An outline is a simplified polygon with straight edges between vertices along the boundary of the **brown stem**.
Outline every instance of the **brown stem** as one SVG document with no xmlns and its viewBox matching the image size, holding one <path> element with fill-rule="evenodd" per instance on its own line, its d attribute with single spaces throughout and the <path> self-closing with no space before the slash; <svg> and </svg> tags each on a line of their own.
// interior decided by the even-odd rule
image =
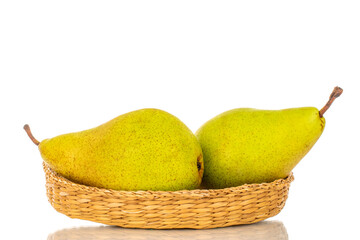
<svg viewBox="0 0 360 240">
<path fill-rule="evenodd" d="M 338 87 L 335 87 L 329 98 L 328 102 L 325 105 L 319 112 L 320 117 L 323 117 L 324 114 L 329 108 L 336 98 L 340 96 L 342 94 L 343 90 L 343 89 L 337 86 Z"/>
<path fill-rule="evenodd" d="M 23 127 L 29 137 L 35 145 L 39 145 L 40 143 L 39 141 L 35 139 L 31 132 L 30 128 L 28 124 L 25 124 L 24 127 Z"/>
</svg>

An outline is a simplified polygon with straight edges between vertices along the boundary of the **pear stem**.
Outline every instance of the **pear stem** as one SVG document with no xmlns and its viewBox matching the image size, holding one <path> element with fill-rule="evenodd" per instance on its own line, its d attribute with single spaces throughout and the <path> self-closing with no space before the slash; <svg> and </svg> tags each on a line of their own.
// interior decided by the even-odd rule
<svg viewBox="0 0 360 240">
<path fill-rule="evenodd" d="M 30 128 L 28 124 L 25 124 L 24 127 L 23 127 L 29 137 L 35 145 L 39 145 L 40 143 L 39 141 L 35 139 L 35 138 L 32 134 Z"/>
<path fill-rule="evenodd" d="M 343 90 L 343 89 L 337 86 L 336 86 L 330 96 L 328 101 L 325 105 L 319 112 L 320 117 L 323 117 L 324 113 L 329 109 L 331 105 L 337 97 L 338 97 L 342 94 Z"/>
</svg>

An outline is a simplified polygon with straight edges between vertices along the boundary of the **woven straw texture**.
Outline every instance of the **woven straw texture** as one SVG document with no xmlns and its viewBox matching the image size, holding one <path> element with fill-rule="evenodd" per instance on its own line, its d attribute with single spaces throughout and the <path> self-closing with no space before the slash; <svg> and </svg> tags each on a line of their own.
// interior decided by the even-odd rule
<svg viewBox="0 0 360 240">
<path fill-rule="evenodd" d="M 206 189 L 175 191 L 122 191 L 97 188 L 74 183 L 62 177 L 53 171 L 44 163 L 44 169 L 46 177 L 46 185 L 48 200 L 57 211 L 71 217 L 110 225 L 114 225 L 129 228 L 168 229 L 183 228 L 204 229 L 254 223 L 276 215 L 281 211 L 287 198 L 290 184 L 294 179 L 292 174 L 284 179 L 280 179 L 270 183 L 251 184 L 222 189 Z"/>
</svg>

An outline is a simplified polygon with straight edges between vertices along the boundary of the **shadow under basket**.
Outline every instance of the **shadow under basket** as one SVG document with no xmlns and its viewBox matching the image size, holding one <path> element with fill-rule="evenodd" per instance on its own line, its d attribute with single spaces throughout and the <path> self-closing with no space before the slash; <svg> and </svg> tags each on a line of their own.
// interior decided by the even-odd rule
<svg viewBox="0 0 360 240">
<path fill-rule="evenodd" d="M 50 203 L 57 211 L 71 217 L 100 223 L 128 228 L 165 229 L 187 228 L 198 229 L 205 229 L 255 223 L 276 215 L 282 210 L 287 199 L 290 184 L 294 179 L 292 173 L 286 178 L 277 180 L 270 183 L 250 184 L 222 189 L 204 189 L 173 191 L 124 191 L 104 189 L 78 184 L 68 180 L 53 171 L 45 162 L 43 165 L 46 177 L 46 184 L 47 196 Z"/>
</svg>

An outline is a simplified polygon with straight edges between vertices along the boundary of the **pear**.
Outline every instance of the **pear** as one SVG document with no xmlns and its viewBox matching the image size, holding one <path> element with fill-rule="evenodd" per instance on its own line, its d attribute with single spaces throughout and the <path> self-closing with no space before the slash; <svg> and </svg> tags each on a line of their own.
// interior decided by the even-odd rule
<svg viewBox="0 0 360 240">
<path fill-rule="evenodd" d="M 234 109 L 223 113 L 206 122 L 196 133 L 204 154 L 204 167 L 203 187 L 208 188 L 222 188 L 238 186 L 244 184 L 268 182 L 287 177 L 291 171 L 298 163 L 309 151 L 320 137 L 325 127 L 325 119 L 323 115 L 337 96 L 341 96 L 342 88 L 336 87 L 331 95 L 329 100 L 323 109 L 319 110 L 313 107 L 306 107 L 278 110 L 262 110 L 247 108 Z"/>
<path fill-rule="evenodd" d="M 28 125 L 23 126 L 29 136 L 38 147 L 44 161 L 56 172 L 66 178 L 77 183 L 108 189 L 123 190 L 158 190 L 169 191 L 189 189 L 195 189 L 199 187 L 202 179 L 203 167 L 202 150 L 194 134 L 176 117 L 164 111 L 156 109 L 142 109 L 121 115 L 114 119 L 97 127 L 88 130 L 62 135 L 39 142 L 33 136 Z"/>
</svg>

